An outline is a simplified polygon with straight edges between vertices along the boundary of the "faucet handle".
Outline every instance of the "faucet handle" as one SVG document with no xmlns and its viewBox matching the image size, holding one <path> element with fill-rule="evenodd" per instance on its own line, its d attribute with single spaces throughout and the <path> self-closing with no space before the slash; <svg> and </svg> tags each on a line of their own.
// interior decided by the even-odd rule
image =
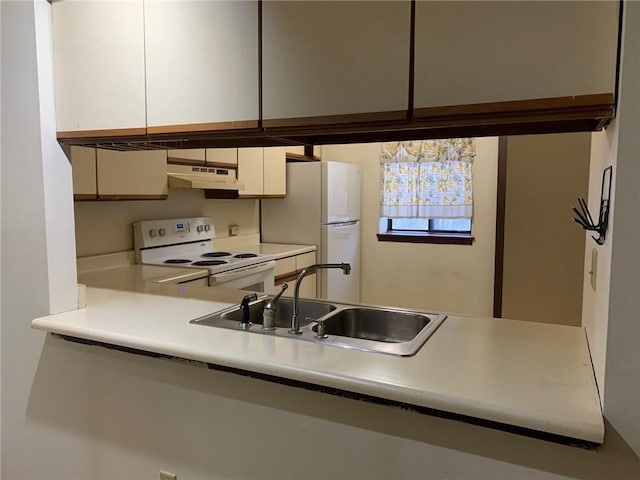
<svg viewBox="0 0 640 480">
<path fill-rule="evenodd" d="M 325 339 L 329 337 L 326 333 L 325 319 L 318 319 L 317 322 L 317 329 L 316 334 L 313 338 L 320 339 Z M 312 320 L 314 319 L 307 318 L 307 320 Z"/>
</svg>

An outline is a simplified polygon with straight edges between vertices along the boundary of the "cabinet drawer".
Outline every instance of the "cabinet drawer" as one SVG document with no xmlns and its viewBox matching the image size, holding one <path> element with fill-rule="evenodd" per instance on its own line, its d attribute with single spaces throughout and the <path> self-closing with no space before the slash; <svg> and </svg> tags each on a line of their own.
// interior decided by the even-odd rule
<svg viewBox="0 0 640 480">
<path fill-rule="evenodd" d="M 296 257 L 287 257 L 277 260 L 276 263 L 274 272 L 274 276 L 277 277 L 289 274 L 294 274 L 296 271 Z"/>
</svg>

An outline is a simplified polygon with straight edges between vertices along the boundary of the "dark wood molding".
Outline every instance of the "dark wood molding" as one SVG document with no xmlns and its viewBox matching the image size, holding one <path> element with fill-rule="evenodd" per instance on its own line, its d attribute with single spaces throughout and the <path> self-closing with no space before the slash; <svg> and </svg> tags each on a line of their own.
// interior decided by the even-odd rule
<svg viewBox="0 0 640 480">
<path fill-rule="evenodd" d="M 133 137 L 147 134 L 147 129 L 143 127 L 139 128 L 111 129 L 93 130 L 71 131 L 58 131 L 56 135 L 58 140 L 61 141 L 67 139 L 98 138 L 127 137 Z"/>
<path fill-rule="evenodd" d="M 583 119 L 596 119 L 600 120 L 613 118 L 615 113 L 615 102 L 613 93 L 599 94 L 497 102 L 439 107 L 417 108 L 415 112 L 415 119 L 417 124 L 432 124 L 440 127 L 450 125 L 482 125 L 526 123 L 545 121 L 563 121 Z"/>
<path fill-rule="evenodd" d="M 272 119 L 263 120 L 263 126 L 265 130 L 274 129 L 302 127 L 332 126 L 341 125 L 365 125 L 370 123 L 389 122 L 397 122 L 406 121 L 407 117 L 407 111 L 401 111 L 375 112 L 368 113 L 350 114 L 292 118 Z"/>
<path fill-rule="evenodd" d="M 257 120 L 246 120 L 242 121 L 232 121 L 205 123 L 189 124 L 154 126 L 147 127 L 147 132 L 149 135 L 160 134 L 185 133 L 191 133 L 214 132 L 234 130 L 257 129 L 259 125 Z"/>
<path fill-rule="evenodd" d="M 314 155 L 314 146 L 312 145 L 304 145 L 304 156 L 309 157 L 313 157 Z"/>
<path fill-rule="evenodd" d="M 286 153 L 286 161 L 289 162 L 306 162 L 321 161 L 321 158 L 316 156 L 311 155 L 311 156 L 292 153 Z"/>
<path fill-rule="evenodd" d="M 416 109 L 414 121 L 408 120 L 406 111 L 267 120 L 262 121 L 266 129 L 253 128 L 241 130 L 195 130 L 158 134 L 149 131 L 148 135 L 98 138 L 95 132 L 83 132 L 84 136 L 64 138 L 60 142 L 71 145 L 97 146 L 104 148 L 124 150 L 171 148 L 244 147 L 338 144 L 446 138 L 469 136 L 475 137 L 591 131 L 601 130 L 615 115 L 614 93 L 601 94 L 452 106 Z M 257 126 L 258 121 L 252 121 L 251 125 Z M 184 130 L 190 126 L 177 126 Z"/>
<path fill-rule="evenodd" d="M 204 195 L 206 199 L 236 199 L 240 198 L 237 190 L 208 189 L 204 189 Z"/>
<path fill-rule="evenodd" d="M 167 164 L 174 165 L 197 166 L 202 167 L 206 166 L 204 160 L 199 160 L 185 159 L 173 157 L 167 157 Z"/>
<path fill-rule="evenodd" d="M 94 201 L 98 199 L 98 198 L 97 194 L 74 194 L 73 197 L 74 201 Z"/>
<path fill-rule="evenodd" d="M 497 198 L 496 213 L 495 247 L 494 266 L 494 282 L 493 315 L 496 318 L 501 318 L 502 314 L 503 290 L 505 230 L 506 204 L 507 158 L 508 150 L 508 137 L 499 137 L 498 158 Z"/>
<path fill-rule="evenodd" d="M 151 194 L 147 195 L 131 194 L 111 194 L 107 195 L 99 194 L 97 201 L 127 201 L 150 200 L 167 200 L 168 196 L 167 194 Z"/>
<path fill-rule="evenodd" d="M 415 90 L 415 33 L 416 11 L 416 0 L 411 0 L 410 15 L 410 38 L 409 61 L 409 76 L 408 97 L 407 118 L 412 122 L 414 118 L 414 112 L 415 104 L 414 106 Z"/>
<path fill-rule="evenodd" d="M 450 234 L 440 233 L 436 234 L 430 233 L 410 233 L 406 232 L 400 233 L 384 232 L 386 233 L 378 233 L 377 236 L 378 241 L 387 242 L 420 243 L 459 245 L 472 245 L 474 241 L 474 237 L 470 235 L 460 234 Z"/>
</svg>

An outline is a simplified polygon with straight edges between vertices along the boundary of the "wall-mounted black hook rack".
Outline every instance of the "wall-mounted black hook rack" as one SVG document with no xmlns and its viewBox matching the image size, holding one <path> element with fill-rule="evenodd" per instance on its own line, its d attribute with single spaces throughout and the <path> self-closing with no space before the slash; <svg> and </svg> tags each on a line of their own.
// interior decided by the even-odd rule
<svg viewBox="0 0 640 480">
<path fill-rule="evenodd" d="M 608 225 L 612 177 L 612 165 L 603 170 L 601 191 L 600 206 L 597 225 L 593 220 L 587 205 L 583 197 L 578 197 L 578 201 L 580 210 L 574 207 L 572 210 L 578 216 L 573 218 L 574 221 L 582 226 L 586 230 L 595 231 L 599 237 L 591 236 L 600 246 L 604 244 L 606 237 L 606 232 Z"/>
</svg>

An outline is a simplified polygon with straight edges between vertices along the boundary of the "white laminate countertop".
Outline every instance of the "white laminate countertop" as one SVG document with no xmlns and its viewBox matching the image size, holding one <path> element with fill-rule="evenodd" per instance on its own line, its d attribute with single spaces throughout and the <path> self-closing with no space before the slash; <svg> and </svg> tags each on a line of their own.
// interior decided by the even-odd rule
<svg viewBox="0 0 640 480">
<path fill-rule="evenodd" d="M 248 253 L 268 254 L 273 256 L 276 260 L 282 258 L 293 256 L 316 251 L 317 247 L 313 245 L 276 244 L 268 243 L 262 243 L 254 245 L 245 245 L 240 248 Z"/>
<path fill-rule="evenodd" d="M 32 323 L 33 328 L 75 337 L 184 358 L 348 391 L 414 405 L 595 443 L 603 443 L 604 424 L 584 330 L 580 328 L 519 321 L 450 315 L 420 350 L 413 357 L 398 357 L 261 334 L 190 324 L 189 320 L 220 310 L 238 302 L 244 292 L 220 289 L 156 284 L 152 287 L 137 287 L 137 292 L 88 287 L 86 308 L 36 319 Z"/>
</svg>

